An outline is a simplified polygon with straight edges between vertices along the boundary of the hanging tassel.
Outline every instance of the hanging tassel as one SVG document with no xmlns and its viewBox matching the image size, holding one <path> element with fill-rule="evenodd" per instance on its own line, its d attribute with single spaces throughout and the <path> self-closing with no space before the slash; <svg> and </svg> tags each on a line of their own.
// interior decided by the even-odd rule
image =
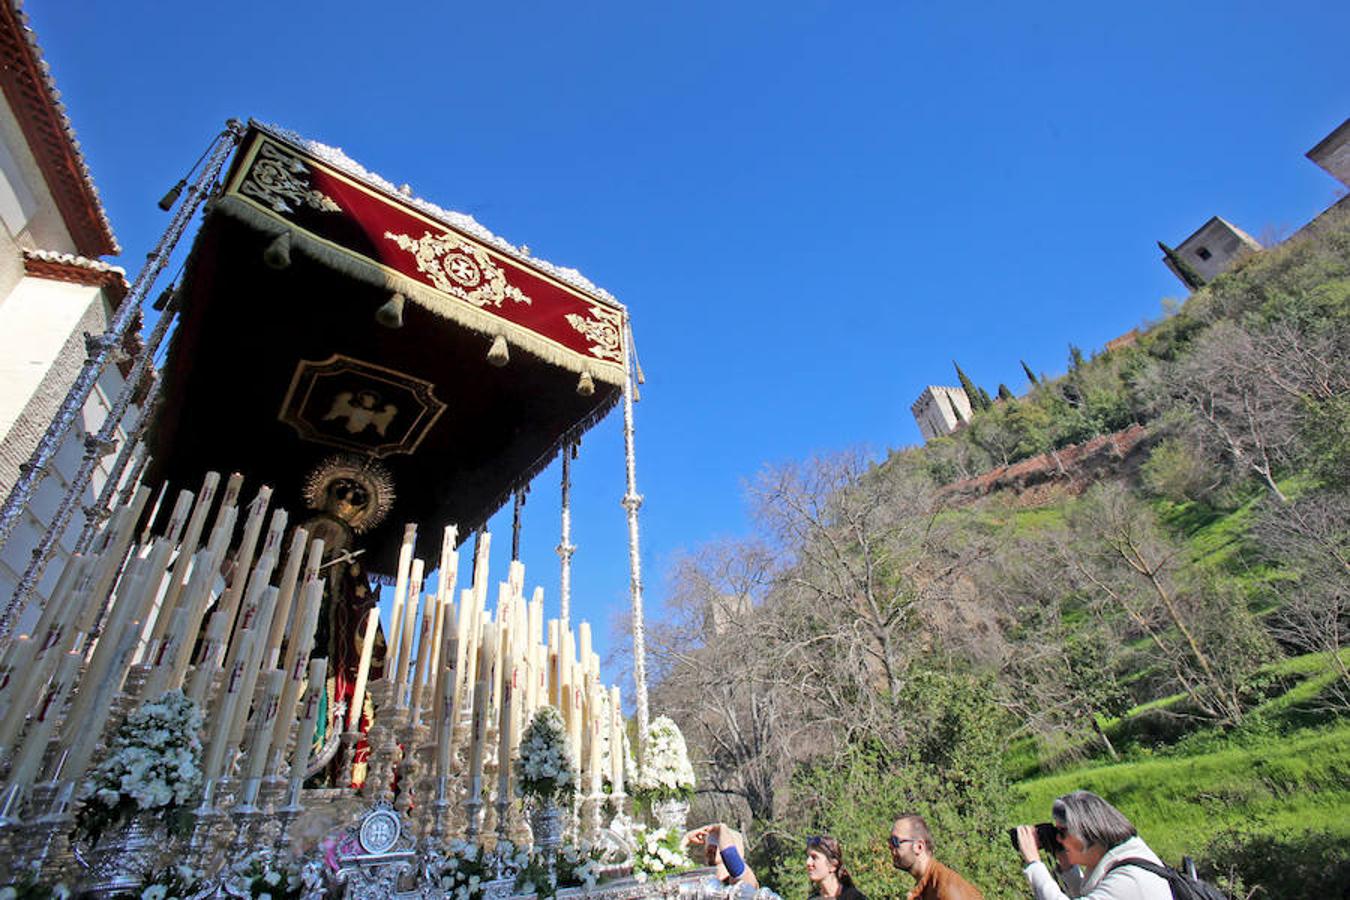
<svg viewBox="0 0 1350 900">
<path fill-rule="evenodd" d="M 496 367 L 502 367 L 508 364 L 510 358 L 508 345 L 504 336 L 498 335 L 494 339 L 487 355 L 487 361 L 492 365 Z"/>
<path fill-rule="evenodd" d="M 400 293 L 395 292 L 391 295 L 390 299 L 377 309 L 375 316 L 376 322 L 382 326 L 392 329 L 397 329 L 403 327 L 403 310 L 406 298 Z"/>
<path fill-rule="evenodd" d="M 181 179 L 158 201 L 158 206 L 161 210 L 166 212 L 172 209 L 186 186 L 186 179 Z"/>
<path fill-rule="evenodd" d="M 595 386 L 591 373 L 583 371 L 580 376 L 576 388 L 576 392 L 579 396 L 586 397 L 592 396 L 595 392 Z"/>
<path fill-rule="evenodd" d="M 263 253 L 263 261 L 269 267 L 276 270 L 286 269 L 291 263 L 290 249 L 291 243 L 291 234 L 286 230 L 273 239 Z"/>
</svg>

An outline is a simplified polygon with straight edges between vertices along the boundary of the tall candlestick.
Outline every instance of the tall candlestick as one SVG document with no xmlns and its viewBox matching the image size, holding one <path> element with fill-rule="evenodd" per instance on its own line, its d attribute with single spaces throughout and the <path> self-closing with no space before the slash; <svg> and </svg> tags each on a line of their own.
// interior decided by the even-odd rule
<svg viewBox="0 0 1350 900">
<path fill-rule="evenodd" d="M 363 634 L 362 649 L 350 708 L 347 714 L 347 731 L 354 732 L 358 730 L 361 716 L 379 623 L 379 613 L 378 606 L 373 606 L 368 613 Z"/>
<path fill-rule="evenodd" d="M 406 524 L 405 528 L 398 563 L 390 629 L 387 643 L 389 654 L 385 668 L 386 676 L 392 680 L 398 664 L 401 647 L 401 640 L 403 608 L 407 598 L 411 563 L 415 545 L 417 528 L 416 524 Z"/>
<path fill-rule="evenodd" d="M 424 692 L 424 683 L 429 671 L 429 662 L 433 653 L 432 636 L 438 605 L 437 597 L 433 594 L 426 594 L 422 613 L 417 645 L 416 667 L 412 677 L 412 695 L 411 699 L 412 721 L 417 722 L 421 711 Z"/>
<path fill-rule="evenodd" d="M 471 802 L 481 798 L 484 745 L 486 740 L 487 702 L 488 683 L 481 679 L 474 685 L 468 785 L 468 798 Z"/>
<path fill-rule="evenodd" d="M 611 689 L 611 702 L 610 706 L 611 720 L 611 779 L 614 794 L 621 794 L 624 789 L 624 770 L 625 762 L 624 739 L 624 721 L 622 712 L 620 688 L 614 685 Z"/>
<path fill-rule="evenodd" d="M 186 586 L 192 560 L 198 549 L 201 534 L 217 492 L 220 476 L 218 472 L 208 472 L 196 497 L 193 509 L 180 545 L 179 556 L 173 568 L 166 593 L 149 642 L 152 647 L 161 639 Z"/>
<path fill-rule="evenodd" d="M 305 683 L 305 675 L 315 640 L 315 630 L 322 606 L 323 582 L 317 574 L 302 587 L 297 627 L 292 631 L 283 669 L 287 674 L 279 706 L 278 723 L 274 729 L 267 774 L 275 774 L 285 753 L 291 719 Z"/>
<path fill-rule="evenodd" d="M 221 616 L 223 623 L 223 634 L 226 640 L 234 629 L 234 622 L 251 571 L 258 538 L 261 533 L 272 491 L 268 486 L 262 486 L 252 503 L 227 589 L 218 606 L 215 615 Z M 221 644 L 216 649 L 218 663 L 223 663 L 226 646 Z"/>
<path fill-rule="evenodd" d="M 132 653 L 136 647 L 140 623 L 130 622 L 124 629 L 109 670 L 113 675 L 94 682 L 86 677 L 80 680 L 76 703 L 88 693 L 87 714 L 78 715 L 74 703 L 62 723 L 61 746 L 69 751 L 59 777 L 79 784 L 88 767 L 112 709 L 113 696 L 121 690 Z M 105 635 L 104 640 L 109 640 L 112 636 Z"/>
<path fill-rule="evenodd" d="M 308 532 L 302 528 L 296 528 L 287 552 L 286 561 L 278 586 L 279 594 L 268 638 L 264 660 L 266 667 L 277 666 L 280 654 L 280 646 L 289 626 L 294 622 L 298 622 L 302 604 L 297 604 L 294 599 L 296 588 L 299 583 L 299 573 L 305 557 L 305 549 L 308 539 Z"/>
<path fill-rule="evenodd" d="M 286 673 L 278 669 L 273 669 L 265 674 L 262 693 L 252 718 L 254 731 L 247 754 L 247 766 L 245 777 L 249 779 L 259 779 L 263 775 L 278 718 L 280 700 Z"/>
<path fill-rule="evenodd" d="M 314 734 L 316 730 L 320 700 L 324 697 L 327 667 L 327 659 L 322 658 L 309 661 L 304 713 L 298 729 L 295 750 L 290 775 L 289 795 L 293 802 L 298 798 L 308 765 L 311 752 Z"/>
<path fill-rule="evenodd" d="M 235 712 L 241 701 L 245 675 L 244 668 L 246 664 L 244 658 L 237 658 L 234 668 L 228 673 L 223 686 L 218 706 L 208 719 L 210 731 L 207 747 L 203 762 L 203 775 L 206 780 L 219 779 L 223 773 L 225 757 Z M 253 633 L 249 632 L 243 637 L 246 641 L 253 638 Z"/>
<path fill-rule="evenodd" d="M 498 733 L 498 792 L 499 802 L 510 801 L 511 763 L 513 749 L 514 713 L 518 672 L 513 657 L 507 656 L 503 661 L 502 670 L 507 674 L 503 681 L 502 695 Z"/>
<path fill-rule="evenodd" d="M 240 706 L 236 708 L 229 740 L 229 748 L 237 747 L 243 739 L 245 727 L 249 717 L 249 707 L 254 697 L 256 683 L 261 674 L 259 664 L 266 637 L 265 627 L 260 623 L 268 621 L 277 596 L 277 588 L 266 587 L 258 603 L 259 609 L 246 633 L 251 636 L 246 645 L 241 646 L 239 657 L 245 664 L 244 693 Z"/>
<path fill-rule="evenodd" d="M 57 673 L 44 698 L 35 709 L 29 732 L 13 762 L 7 784 L 25 790 L 32 784 L 64 705 L 66 697 L 74 683 L 83 658 L 80 653 L 66 653 L 60 662 Z"/>
<path fill-rule="evenodd" d="M 402 635 L 394 684 L 396 693 L 396 707 L 406 707 L 406 689 L 409 676 L 419 605 L 424 564 L 421 559 L 415 559 L 412 564 L 403 619 Z"/>
<path fill-rule="evenodd" d="M 449 638 L 449 644 L 444 653 L 448 666 L 441 680 L 436 712 L 435 725 L 437 741 L 436 776 L 438 780 L 449 775 L 451 755 L 453 751 L 453 734 L 458 712 L 457 707 L 456 687 L 458 683 L 457 670 L 462 654 L 457 637 L 452 633 Z"/>
</svg>

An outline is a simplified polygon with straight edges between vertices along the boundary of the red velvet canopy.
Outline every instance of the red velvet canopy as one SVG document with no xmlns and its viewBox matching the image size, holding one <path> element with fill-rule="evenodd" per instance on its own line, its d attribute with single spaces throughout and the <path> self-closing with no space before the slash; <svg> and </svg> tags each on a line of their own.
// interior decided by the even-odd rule
<svg viewBox="0 0 1350 900">
<path fill-rule="evenodd" d="M 302 490 L 306 474 L 323 459 L 342 450 L 377 459 L 393 473 L 398 500 L 384 523 L 362 539 L 372 569 L 390 573 L 405 522 L 420 523 L 419 553 L 435 559 L 441 525 L 456 524 L 464 537 L 618 401 L 622 391 L 627 325 L 625 308 L 575 275 L 530 259 L 463 219 L 401 194 L 325 149 L 252 124 L 193 247 L 179 296 L 182 316 L 165 365 L 162 407 L 151 437 L 155 477 L 193 488 L 205 471 L 242 472 L 251 484 L 268 483 L 296 522 L 305 517 Z M 405 298 L 402 328 L 383 327 L 374 315 L 396 293 Z M 499 368 L 487 362 L 489 346 L 500 337 L 509 346 L 510 362 Z"/>
</svg>

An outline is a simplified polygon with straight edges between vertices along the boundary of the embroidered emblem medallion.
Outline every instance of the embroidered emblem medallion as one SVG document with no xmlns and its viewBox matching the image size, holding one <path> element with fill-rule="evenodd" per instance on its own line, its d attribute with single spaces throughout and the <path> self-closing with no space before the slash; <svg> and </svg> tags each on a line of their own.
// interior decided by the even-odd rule
<svg viewBox="0 0 1350 900">
<path fill-rule="evenodd" d="M 259 200 L 278 213 L 294 213 L 299 205 L 304 205 L 321 212 L 342 212 L 341 208 L 333 199 L 310 186 L 311 171 L 300 159 L 285 153 L 270 143 L 264 142 L 259 145 L 259 152 L 238 189 L 240 193 Z"/>
<path fill-rule="evenodd" d="M 597 358 L 622 361 L 621 338 L 622 313 L 593 304 L 588 311 L 596 318 L 589 318 L 573 313 L 566 314 L 565 318 L 572 327 L 592 343 L 588 351 Z"/>
<path fill-rule="evenodd" d="M 450 233 L 435 235 L 428 232 L 416 240 L 409 235 L 386 232 L 384 236 L 412 255 L 415 265 L 439 290 L 480 307 L 491 305 L 500 308 L 505 299 L 529 305 L 533 301 L 518 288 L 508 282 L 505 275 L 485 250 Z"/>
<path fill-rule="evenodd" d="M 380 457 L 414 451 L 447 406 L 434 396 L 432 383 L 382 366 L 336 354 L 324 361 L 300 360 L 278 418 L 295 429 L 302 439 Z"/>
</svg>

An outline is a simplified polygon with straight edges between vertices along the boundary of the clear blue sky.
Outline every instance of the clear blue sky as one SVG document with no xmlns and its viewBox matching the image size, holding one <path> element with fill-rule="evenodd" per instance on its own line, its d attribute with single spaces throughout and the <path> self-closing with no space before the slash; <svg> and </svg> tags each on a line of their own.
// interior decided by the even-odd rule
<svg viewBox="0 0 1350 900">
<path fill-rule="evenodd" d="M 342 148 L 367 167 L 441 205 L 472 214 L 493 231 L 551 261 L 576 267 L 629 305 L 648 382 L 638 409 L 639 479 L 649 611 L 660 605 L 666 564 L 680 548 L 748 529 L 741 486 L 765 464 L 862 443 L 880 452 L 919 440 L 907 407 L 927 383 L 952 383 L 952 358 L 992 393 L 1000 380 L 1023 390 L 1019 358 L 1048 373 L 1062 372 L 1070 341 L 1090 349 L 1159 313 L 1161 300 L 1182 290 L 1159 261 L 1155 240 L 1176 243 L 1216 213 L 1261 239 L 1297 228 L 1336 198 L 1337 184 L 1302 155 L 1350 113 L 1345 65 L 1350 3 L 995 4 L 917 3 L 292 3 L 172 4 L 32 1 L 27 7 L 133 272 L 167 220 L 153 206 L 229 116 L 255 116 Z M 576 610 L 594 620 L 602 650 L 614 644 L 607 623 L 628 601 L 618 414 L 589 437 L 576 470 Z M 539 478 L 527 506 L 524 556 L 530 583 L 543 583 L 556 616 L 557 466 Z M 498 520 L 494 558 L 504 578 L 510 523 Z"/>
</svg>

